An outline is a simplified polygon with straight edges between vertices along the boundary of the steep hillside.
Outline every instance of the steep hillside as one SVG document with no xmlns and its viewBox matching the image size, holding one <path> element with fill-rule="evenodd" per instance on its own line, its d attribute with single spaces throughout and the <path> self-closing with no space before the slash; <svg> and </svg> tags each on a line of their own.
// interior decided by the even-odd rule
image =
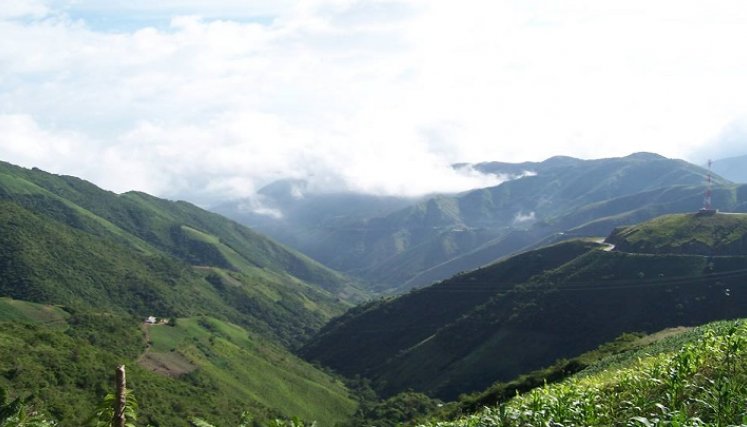
<svg viewBox="0 0 747 427">
<path fill-rule="evenodd" d="M 138 402 L 138 412 L 142 425 L 189 426 L 191 417 L 205 417 L 224 425 L 236 425 L 242 412 L 249 411 L 258 421 L 281 416 L 298 416 L 330 426 L 351 416 L 356 404 L 339 381 L 292 355 L 276 344 L 238 326 L 207 317 L 174 319 L 168 324 L 137 327 L 139 322 L 131 317 L 106 313 L 68 313 L 58 308 L 3 298 L 0 304 L 0 390 L 7 390 L 12 398 L 30 398 L 35 409 L 59 421 L 61 426 L 84 426 L 105 393 L 112 390 L 111 376 L 115 365 L 126 364 L 129 387 L 133 389 Z"/>
<path fill-rule="evenodd" d="M 433 420 L 421 425 L 436 427 L 465 427 L 469 426 L 508 427 L 549 425 L 578 426 L 695 426 L 712 427 L 744 424 L 747 413 L 743 403 L 747 396 L 746 382 L 747 326 L 744 320 L 710 324 L 660 341 L 650 347 L 609 357 L 595 366 L 560 383 L 543 386 L 498 405 L 488 405 L 475 414 L 460 417 L 453 421 Z"/>
<path fill-rule="evenodd" d="M 334 378 L 292 355 L 288 349 L 297 347 L 334 315 L 338 315 L 364 295 L 349 279 L 238 224 L 184 202 L 170 202 L 140 193 L 113 194 L 77 178 L 60 176 L 0 163 L 0 294 L 0 387 L 21 398 L 32 393 L 63 426 L 78 426 L 110 388 L 108 382 L 114 366 L 121 362 L 131 367 L 130 378 L 142 400 L 141 409 L 155 425 L 185 425 L 192 415 L 204 416 L 226 425 L 237 423 L 242 409 L 258 417 L 299 415 L 331 424 L 349 417 L 356 407 L 346 388 Z M 176 326 L 153 326 L 152 336 L 138 328 L 143 319 L 150 315 L 178 320 Z M 152 341 L 154 350 L 142 355 L 148 341 Z M 250 366 L 238 367 L 249 360 Z"/>
<path fill-rule="evenodd" d="M 137 240 L 143 241 L 193 264 L 213 265 L 217 263 L 237 269 L 241 266 L 231 264 L 224 254 L 216 254 L 203 240 L 188 233 L 187 227 L 214 237 L 237 254 L 240 262 L 251 264 L 264 269 L 287 272 L 304 281 L 324 288 L 336 294 L 353 297 L 360 292 L 349 286 L 349 280 L 302 255 L 279 245 L 245 227 L 185 202 L 172 202 L 137 192 L 132 192 L 119 195 L 103 190 L 88 182 L 74 177 L 49 174 L 37 169 L 29 170 L 0 162 L 1 198 L 11 200 L 73 227 L 100 235 L 115 236 L 142 250 L 143 244 Z"/>
<path fill-rule="evenodd" d="M 121 309 L 137 315 L 186 316 L 204 313 L 218 316 L 257 330 L 287 344 L 295 344 L 346 307 L 340 301 L 355 300 L 363 295 L 347 278 L 238 224 L 184 202 L 170 202 L 140 193 L 116 194 L 104 191 L 82 180 L 17 167 L 2 163 L 0 167 L 0 235 L 5 243 L 0 251 L 0 292 L 4 295 L 31 301 L 109 309 Z"/>
<path fill-rule="evenodd" d="M 584 236 L 605 235 L 626 222 L 615 223 L 613 218 L 645 220 L 661 214 L 681 211 L 668 209 L 687 200 L 688 205 L 684 210 L 696 211 L 701 205 L 706 170 L 680 160 L 668 159 L 651 153 L 638 153 L 622 158 L 583 160 L 566 157 L 553 157 L 543 162 L 512 164 L 497 162 L 454 166 L 471 168 L 510 179 L 500 185 L 453 195 L 437 195 L 387 214 L 323 225 L 323 230 L 313 236 L 314 246 L 304 246 L 309 255 L 331 267 L 365 279 L 373 289 L 382 292 L 400 293 L 414 287 L 428 285 L 462 271 L 471 270 L 500 258 L 535 246 L 558 234 L 571 231 Z M 674 199 L 676 193 L 669 193 L 672 199 L 657 199 L 654 195 L 678 185 L 699 197 Z M 620 203 L 626 197 L 639 199 L 643 203 L 637 205 Z M 586 233 L 584 226 L 595 221 L 594 233 Z M 716 177 L 715 182 L 718 187 L 728 185 L 728 181 Z"/>
<path fill-rule="evenodd" d="M 529 252 L 477 271 L 458 276 L 444 283 L 460 282 L 464 288 L 450 287 L 447 297 L 456 301 L 469 297 L 480 301 L 446 322 L 436 322 L 434 313 L 448 312 L 452 306 L 434 298 L 441 284 L 349 314 L 330 324 L 304 350 L 306 355 L 348 375 L 359 374 L 371 378 L 378 389 L 387 394 L 409 389 L 448 399 L 461 393 L 482 389 L 494 381 L 511 379 L 519 374 L 551 364 L 554 360 L 587 351 L 625 332 L 659 330 L 667 327 L 698 324 L 717 319 L 747 316 L 747 293 L 743 285 L 747 255 L 709 256 L 686 254 L 656 254 L 609 251 L 610 246 L 600 246 L 579 252 L 558 251 L 568 257 L 540 268 L 527 270 L 527 274 L 513 282 L 511 271 L 504 271 L 500 266 L 528 264 L 526 258 L 544 259 L 543 250 Z M 352 361 L 324 348 L 331 338 L 342 355 L 365 354 L 366 364 Z M 697 219 L 712 222 L 713 230 L 723 230 L 719 215 Z M 671 221 L 666 217 L 640 227 L 655 227 L 658 221 Z M 747 216 L 733 216 L 744 224 Z M 420 301 L 411 295 L 423 295 Z"/>
<path fill-rule="evenodd" d="M 501 292 L 505 292 L 535 276 L 555 269 L 583 254 L 604 246 L 593 241 L 574 240 L 518 255 L 498 263 L 401 296 L 372 302 L 355 307 L 326 325 L 313 340 L 302 349 L 302 353 L 307 359 L 318 360 L 345 375 L 369 375 L 380 374 L 388 359 L 417 345 L 470 313 Z"/>
</svg>

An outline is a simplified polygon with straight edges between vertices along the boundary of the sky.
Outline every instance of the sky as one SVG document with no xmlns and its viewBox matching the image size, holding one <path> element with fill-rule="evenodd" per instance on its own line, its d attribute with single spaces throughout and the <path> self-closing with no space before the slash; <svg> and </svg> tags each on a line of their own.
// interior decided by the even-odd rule
<svg viewBox="0 0 747 427">
<path fill-rule="evenodd" d="M 558 154 L 586 158 L 616 157 L 644 150 L 704 164 L 707 159 L 747 154 L 747 2 L 740 0 L 616 0 L 321 0 L 3 0 L 0 9 L 0 160 L 84 178 L 114 192 L 137 190 L 168 198 L 181 198 L 203 205 L 250 196 L 265 184 L 281 178 L 304 178 L 318 191 L 348 190 L 391 195 L 415 195 L 438 191 L 458 191 L 497 183 L 496 178 L 449 167 L 456 162 L 505 161 L 538 161 Z"/>
</svg>

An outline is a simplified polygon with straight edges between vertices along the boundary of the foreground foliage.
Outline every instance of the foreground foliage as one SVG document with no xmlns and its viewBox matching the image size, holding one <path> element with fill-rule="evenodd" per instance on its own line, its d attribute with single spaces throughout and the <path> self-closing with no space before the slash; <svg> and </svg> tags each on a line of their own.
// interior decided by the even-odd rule
<svg viewBox="0 0 747 427">
<path fill-rule="evenodd" d="M 433 421 L 425 425 L 431 427 L 508 426 L 694 426 L 722 426 L 747 425 L 747 322 L 739 321 L 713 324 L 701 329 L 699 339 L 684 344 L 677 351 L 667 351 L 613 364 L 606 369 L 586 375 L 577 375 L 561 383 L 541 387 L 496 407 L 485 408 L 482 412 L 450 422 Z"/>
</svg>

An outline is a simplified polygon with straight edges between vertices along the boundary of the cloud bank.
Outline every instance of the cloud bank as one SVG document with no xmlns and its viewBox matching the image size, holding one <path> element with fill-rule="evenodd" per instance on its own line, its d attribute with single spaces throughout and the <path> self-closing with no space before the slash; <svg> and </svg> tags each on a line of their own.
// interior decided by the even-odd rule
<svg viewBox="0 0 747 427">
<path fill-rule="evenodd" d="M 747 60 L 740 43 L 747 38 L 747 6 L 741 1 L 694 2 L 524 1 L 367 0 L 259 1 L 76 1 L 10 0 L 0 14 L 0 159 L 83 177 L 113 191 L 137 190 L 204 203 L 253 194 L 260 187 L 278 178 L 304 178 L 320 191 L 346 189 L 376 193 L 413 195 L 436 191 L 457 191 L 496 183 L 495 178 L 451 169 L 454 162 L 540 160 L 556 154 L 595 158 L 652 150 L 671 157 L 698 157 L 720 146 L 747 153 L 745 139 L 733 139 L 731 129 L 747 117 Z"/>
</svg>

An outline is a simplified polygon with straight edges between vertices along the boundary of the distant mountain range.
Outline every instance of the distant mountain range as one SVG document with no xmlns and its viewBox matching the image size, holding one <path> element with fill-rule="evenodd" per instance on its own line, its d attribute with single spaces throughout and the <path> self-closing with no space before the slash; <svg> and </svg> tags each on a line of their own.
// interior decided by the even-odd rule
<svg viewBox="0 0 747 427">
<path fill-rule="evenodd" d="M 747 261 L 747 214 L 681 215 L 661 217 L 645 224 L 615 230 L 607 240 L 574 239 L 523 253 L 488 266 L 395 298 L 376 301 L 357 307 L 329 323 L 301 352 L 309 359 L 318 361 L 348 376 L 360 375 L 371 379 L 375 388 L 386 395 L 410 389 L 452 400 L 462 393 L 480 390 L 497 380 L 508 380 L 520 374 L 549 365 L 559 358 L 570 357 L 589 350 L 626 332 L 641 331 L 654 332 L 668 327 L 699 324 L 716 319 L 747 316 L 747 290 L 744 285 Z"/>
<path fill-rule="evenodd" d="M 715 173 L 731 181 L 739 183 L 747 183 L 747 155 L 721 159 L 713 161 L 712 167 Z"/>
<path fill-rule="evenodd" d="M 637 153 L 623 158 L 584 160 L 567 157 L 553 157 L 542 162 L 510 163 L 493 162 L 454 166 L 472 168 L 481 172 L 513 178 L 497 186 L 450 195 L 436 195 L 415 200 L 347 194 L 325 195 L 295 191 L 302 182 L 276 184 L 260 193 L 268 205 L 277 207 L 277 216 L 250 214 L 252 201 L 230 202 L 215 209 L 222 214 L 254 226 L 259 230 L 286 242 L 326 265 L 366 281 L 370 290 L 397 293 L 445 279 L 458 272 L 472 270 L 500 258 L 567 236 L 605 236 L 617 225 L 636 223 L 662 214 L 696 210 L 701 207 L 707 171 L 684 161 L 669 159 L 650 153 Z M 747 206 L 733 195 L 737 188 L 727 180 L 715 175 L 714 203 L 723 209 L 745 211 Z"/>
</svg>

